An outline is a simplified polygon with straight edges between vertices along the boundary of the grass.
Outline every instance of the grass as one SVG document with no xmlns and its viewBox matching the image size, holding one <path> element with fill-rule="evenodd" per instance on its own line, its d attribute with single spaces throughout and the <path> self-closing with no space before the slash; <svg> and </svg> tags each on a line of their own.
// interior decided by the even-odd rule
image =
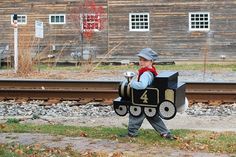
<svg viewBox="0 0 236 157">
<path fill-rule="evenodd" d="M 77 137 L 80 136 L 85 137 L 102 139 L 117 140 L 121 142 L 131 142 L 135 143 L 149 147 L 155 146 L 164 147 L 170 147 L 180 149 L 198 151 L 214 152 L 227 153 L 236 153 L 236 132 L 218 132 L 202 131 L 186 130 L 180 129 L 176 130 L 172 130 L 172 133 L 177 136 L 178 139 L 175 141 L 170 141 L 162 138 L 153 130 L 140 130 L 140 135 L 136 138 L 132 139 L 124 138 L 119 137 L 118 135 L 127 133 L 127 129 L 123 128 L 118 128 L 96 127 L 80 127 L 60 125 L 34 125 L 30 124 L 10 123 L 1 124 L 0 133 L 6 132 L 27 133 L 46 133 L 54 135 L 61 135 L 73 137 Z"/>
<path fill-rule="evenodd" d="M 156 65 L 156 68 L 159 70 L 202 70 L 204 69 L 204 65 L 202 64 L 175 64 L 171 65 Z M 206 67 L 207 71 L 218 71 L 219 69 L 225 71 L 236 71 L 236 64 L 216 64 L 210 63 L 212 64 L 207 64 Z M 139 68 L 139 66 L 135 65 L 122 65 L 118 66 L 112 65 L 99 65 L 96 70 L 138 70 Z M 81 70 L 81 67 L 79 65 L 78 67 L 72 66 L 62 66 L 50 67 L 46 65 L 41 65 L 40 68 L 42 70 L 70 70 L 77 71 Z"/>
<path fill-rule="evenodd" d="M 6 123 L 10 124 L 13 123 L 19 123 L 21 121 L 19 119 L 13 118 L 8 118 Z"/>
</svg>

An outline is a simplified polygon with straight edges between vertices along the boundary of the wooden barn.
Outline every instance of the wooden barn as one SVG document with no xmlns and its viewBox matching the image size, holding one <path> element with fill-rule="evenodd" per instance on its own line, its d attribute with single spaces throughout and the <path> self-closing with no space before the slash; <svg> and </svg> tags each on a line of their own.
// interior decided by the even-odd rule
<svg viewBox="0 0 236 157">
<path fill-rule="evenodd" d="M 13 53 L 13 15 L 17 14 L 17 18 L 19 34 L 19 45 L 23 45 L 27 43 L 31 47 L 30 51 L 34 54 L 39 51 L 39 53 L 54 54 L 61 59 L 70 59 L 73 52 L 83 52 L 87 49 L 94 57 L 104 57 L 124 59 L 131 58 L 141 49 L 147 47 L 151 47 L 159 53 L 159 58 L 165 60 L 202 60 L 206 55 L 208 59 L 217 60 L 224 58 L 227 60 L 236 60 L 236 0 L 200 0 L 167 0 L 169 1 L 159 0 L 95 0 L 95 6 L 104 9 L 101 13 L 98 9 L 92 10 L 85 7 L 90 6 L 85 4 L 85 0 L 42 0 L 38 1 L 30 0 L 14 0 L 14 2 L 7 0 L 0 0 L 0 43 L 1 53 Z M 43 39 L 35 37 L 35 21 L 43 21 L 44 35 Z M 81 33 L 81 28 L 85 29 L 84 22 L 85 20 L 92 32 L 85 32 Z M 79 17 L 83 17 L 83 22 Z"/>
</svg>

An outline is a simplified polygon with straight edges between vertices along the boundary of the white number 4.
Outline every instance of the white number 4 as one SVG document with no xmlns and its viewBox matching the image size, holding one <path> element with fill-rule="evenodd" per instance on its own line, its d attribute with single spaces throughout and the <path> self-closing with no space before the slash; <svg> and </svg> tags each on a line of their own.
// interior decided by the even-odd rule
<svg viewBox="0 0 236 157">
<path fill-rule="evenodd" d="M 140 99 L 143 100 L 143 103 L 148 103 L 147 90 L 142 94 L 142 95 Z"/>
</svg>

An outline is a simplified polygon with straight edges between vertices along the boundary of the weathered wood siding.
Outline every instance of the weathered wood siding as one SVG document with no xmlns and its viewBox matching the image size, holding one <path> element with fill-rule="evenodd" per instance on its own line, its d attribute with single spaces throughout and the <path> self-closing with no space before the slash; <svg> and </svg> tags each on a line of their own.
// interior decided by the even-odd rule
<svg viewBox="0 0 236 157">
<path fill-rule="evenodd" d="M 229 59 L 236 59 L 236 0 L 210 0 L 206 1 L 192 0 L 170 0 L 166 1 L 162 0 L 109 0 L 109 50 L 121 41 L 124 41 L 114 54 L 114 56 L 121 56 L 134 54 L 139 50 L 145 47 L 150 47 L 159 52 L 160 58 L 173 59 L 202 59 L 205 47 L 208 49 L 208 57 L 218 59 L 221 55 L 225 55 Z M 188 16 L 189 12 L 200 12 L 210 12 L 210 35 L 206 32 L 190 32 L 189 27 Z M 129 32 L 129 13 L 141 13 L 147 11 L 150 15 L 150 32 Z"/>
<path fill-rule="evenodd" d="M 46 51 L 52 50 L 52 45 L 56 45 L 56 50 L 60 51 L 63 50 L 63 55 L 68 55 L 77 49 L 80 50 L 81 46 L 80 34 L 78 30 L 80 27 L 75 27 L 71 24 L 75 22 L 69 18 L 70 10 L 75 7 L 78 7 L 78 3 L 82 1 L 78 0 L 42 0 L 38 1 L 30 0 L 18 0 L 14 3 L 9 0 L 0 0 L 0 43 L 6 44 L 10 44 L 10 52 L 14 51 L 13 50 L 13 28 L 10 22 L 10 16 L 15 13 L 19 15 L 27 15 L 27 25 L 18 25 L 19 31 L 19 36 L 23 34 L 26 36 L 34 36 L 35 30 L 35 20 L 39 20 L 44 22 L 44 39 L 40 40 L 41 49 L 46 49 Z M 105 25 L 105 29 L 99 32 L 95 32 L 92 40 L 88 41 L 84 41 L 84 47 L 88 45 L 94 48 L 97 54 L 107 52 L 107 30 Z M 57 24 L 55 25 L 49 24 L 49 14 L 66 14 L 66 24 Z M 107 6 L 106 0 L 98 0 L 100 1 L 95 1 L 97 5 L 102 6 L 106 12 Z M 37 44 L 37 39 L 32 38 L 32 41 L 24 41 Z M 108 17 L 106 14 L 104 16 Z"/>
</svg>

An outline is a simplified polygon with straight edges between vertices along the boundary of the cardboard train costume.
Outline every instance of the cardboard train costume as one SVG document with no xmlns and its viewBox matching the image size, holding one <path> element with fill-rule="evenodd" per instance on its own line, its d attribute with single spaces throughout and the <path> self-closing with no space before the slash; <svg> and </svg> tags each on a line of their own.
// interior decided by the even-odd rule
<svg viewBox="0 0 236 157">
<path fill-rule="evenodd" d="M 177 112 L 183 112 L 187 109 L 188 105 L 188 101 L 185 95 L 186 84 L 178 82 L 178 72 L 167 71 L 159 74 L 155 77 L 151 85 L 146 88 L 142 90 L 138 90 L 131 88 L 129 84 L 130 80 L 135 74 L 131 72 L 126 72 L 125 75 L 128 81 L 123 81 L 119 86 L 119 97 L 114 100 L 113 104 L 115 112 L 120 116 L 125 116 L 128 112 L 134 116 L 140 116 L 143 111 L 147 117 L 154 117 L 157 113 L 162 118 L 168 120 L 174 118 Z"/>
</svg>

